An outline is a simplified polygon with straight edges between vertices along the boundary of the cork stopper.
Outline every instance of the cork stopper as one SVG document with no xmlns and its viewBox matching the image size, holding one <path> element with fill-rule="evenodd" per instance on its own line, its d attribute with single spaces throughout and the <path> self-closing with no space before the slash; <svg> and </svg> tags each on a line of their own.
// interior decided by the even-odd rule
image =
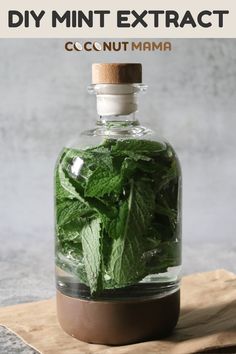
<svg viewBox="0 0 236 354">
<path fill-rule="evenodd" d="M 92 84 L 123 84 L 142 83 L 142 65 L 139 63 L 97 63 L 92 65 Z"/>
</svg>

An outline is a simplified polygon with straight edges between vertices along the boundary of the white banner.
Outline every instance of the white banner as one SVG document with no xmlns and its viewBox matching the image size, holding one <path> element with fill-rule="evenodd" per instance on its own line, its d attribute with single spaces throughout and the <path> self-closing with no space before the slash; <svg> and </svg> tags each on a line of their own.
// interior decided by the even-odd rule
<svg viewBox="0 0 236 354">
<path fill-rule="evenodd" d="M 236 38 L 236 2 L 232 0 L 198 0 L 197 2 L 169 0 L 148 0 L 144 1 L 124 0 L 114 1 L 102 0 L 98 1 L 58 0 L 42 0 L 38 1 L 26 0 L 8 0 L 0 3 L 0 38 Z"/>
</svg>

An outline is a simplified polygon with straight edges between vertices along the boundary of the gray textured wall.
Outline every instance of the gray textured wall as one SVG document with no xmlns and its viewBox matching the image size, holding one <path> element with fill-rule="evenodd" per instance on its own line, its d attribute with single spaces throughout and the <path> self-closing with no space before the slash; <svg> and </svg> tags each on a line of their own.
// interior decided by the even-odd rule
<svg viewBox="0 0 236 354">
<path fill-rule="evenodd" d="M 183 234 L 186 245 L 196 244 L 197 249 L 203 251 L 206 244 L 224 243 L 233 260 L 236 248 L 234 243 L 236 224 L 236 141 L 235 137 L 236 121 L 235 113 L 236 103 L 236 40 L 172 40 L 173 48 L 172 52 L 83 53 L 68 53 L 64 51 L 64 40 L 1 40 L 0 42 L 0 189 L 0 206 L 1 212 L 0 237 L 10 250 L 21 249 L 25 257 L 28 245 L 32 245 L 31 253 L 38 248 L 45 254 L 47 248 L 45 244 L 52 250 L 53 227 L 53 169 L 58 152 L 65 142 L 86 126 L 91 126 L 96 118 L 94 99 L 87 94 L 86 86 L 90 81 L 91 63 L 99 61 L 128 61 L 143 62 L 144 80 L 149 86 L 148 94 L 142 97 L 142 106 L 140 114 L 143 123 L 150 124 L 174 145 L 182 162 L 184 181 L 184 196 L 183 200 L 184 212 Z M 219 257 L 216 265 L 213 261 L 212 266 L 224 266 L 228 256 Z M 192 263 L 192 254 L 190 250 L 186 255 L 187 262 Z M 194 270 L 201 269 L 201 262 L 196 261 Z M 40 261 L 40 254 L 34 256 Z M 205 254 L 207 262 L 211 259 Z"/>
</svg>

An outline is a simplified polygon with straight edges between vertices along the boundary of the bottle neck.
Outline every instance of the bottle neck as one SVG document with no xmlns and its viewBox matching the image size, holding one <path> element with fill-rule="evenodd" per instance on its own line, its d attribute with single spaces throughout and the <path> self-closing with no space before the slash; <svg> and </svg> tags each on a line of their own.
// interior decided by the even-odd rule
<svg viewBox="0 0 236 354">
<path fill-rule="evenodd" d="M 136 116 L 136 112 L 132 112 L 132 113 L 125 115 L 100 115 L 97 121 L 97 125 L 101 126 L 114 127 L 120 127 L 137 126 L 139 123 Z"/>
<path fill-rule="evenodd" d="M 89 93 L 96 93 L 97 103 L 97 112 L 99 116 L 97 123 L 99 125 L 105 125 L 110 126 L 114 125 L 118 126 L 137 125 L 138 123 L 135 113 L 138 111 L 138 92 L 146 90 L 146 86 L 141 84 L 98 84 L 89 86 Z"/>
</svg>

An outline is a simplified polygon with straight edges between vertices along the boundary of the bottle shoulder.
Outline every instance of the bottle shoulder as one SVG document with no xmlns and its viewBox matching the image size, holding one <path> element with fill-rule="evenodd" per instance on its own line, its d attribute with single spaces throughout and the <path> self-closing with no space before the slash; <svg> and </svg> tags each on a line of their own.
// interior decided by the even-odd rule
<svg viewBox="0 0 236 354">
<path fill-rule="evenodd" d="M 120 131 L 113 132 L 99 128 L 88 130 L 79 134 L 77 138 L 72 140 L 64 147 L 59 155 L 56 166 L 58 166 L 62 160 L 66 161 L 68 159 L 73 165 L 76 157 L 80 157 L 76 163 L 79 163 L 80 159 L 86 159 L 90 158 L 94 159 L 95 165 L 100 161 L 100 157 L 106 159 L 105 155 L 111 155 L 112 158 L 121 156 L 129 160 L 138 161 L 139 159 L 158 163 L 161 161 L 167 166 L 172 167 L 176 170 L 178 175 L 181 175 L 181 169 L 178 157 L 173 147 L 168 141 L 157 134 L 153 130 L 140 126 L 136 126 L 130 131 Z"/>
<path fill-rule="evenodd" d="M 141 125 L 127 126 L 123 125 L 122 127 L 107 127 L 100 126 L 90 129 L 83 131 L 68 141 L 65 146 L 66 148 L 77 149 L 84 149 L 91 148 L 97 146 L 101 144 L 106 140 L 119 141 L 131 140 L 144 141 L 151 141 L 156 142 L 162 145 L 164 150 L 167 145 L 171 144 L 164 138 L 151 129 Z"/>
<path fill-rule="evenodd" d="M 98 126 L 93 129 L 90 129 L 83 131 L 76 136 L 71 139 L 65 144 L 64 148 L 71 149 L 85 150 L 98 147 L 98 146 L 103 145 L 105 141 L 111 141 L 115 143 L 118 141 L 133 141 L 142 142 L 145 146 L 145 142 L 154 142 L 160 146 L 160 150 L 165 151 L 172 155 L 172 158 L 176 159 L 179 165 L 179 160 L 176 152 L 172 144 L 165 138 L 160 135 L 154 130 L 138 124 L 133 126 L 112 127 L 109 130 L 108 127 Z M 154 149 L 156 144 L 153 144 Z"/>
</svg>

